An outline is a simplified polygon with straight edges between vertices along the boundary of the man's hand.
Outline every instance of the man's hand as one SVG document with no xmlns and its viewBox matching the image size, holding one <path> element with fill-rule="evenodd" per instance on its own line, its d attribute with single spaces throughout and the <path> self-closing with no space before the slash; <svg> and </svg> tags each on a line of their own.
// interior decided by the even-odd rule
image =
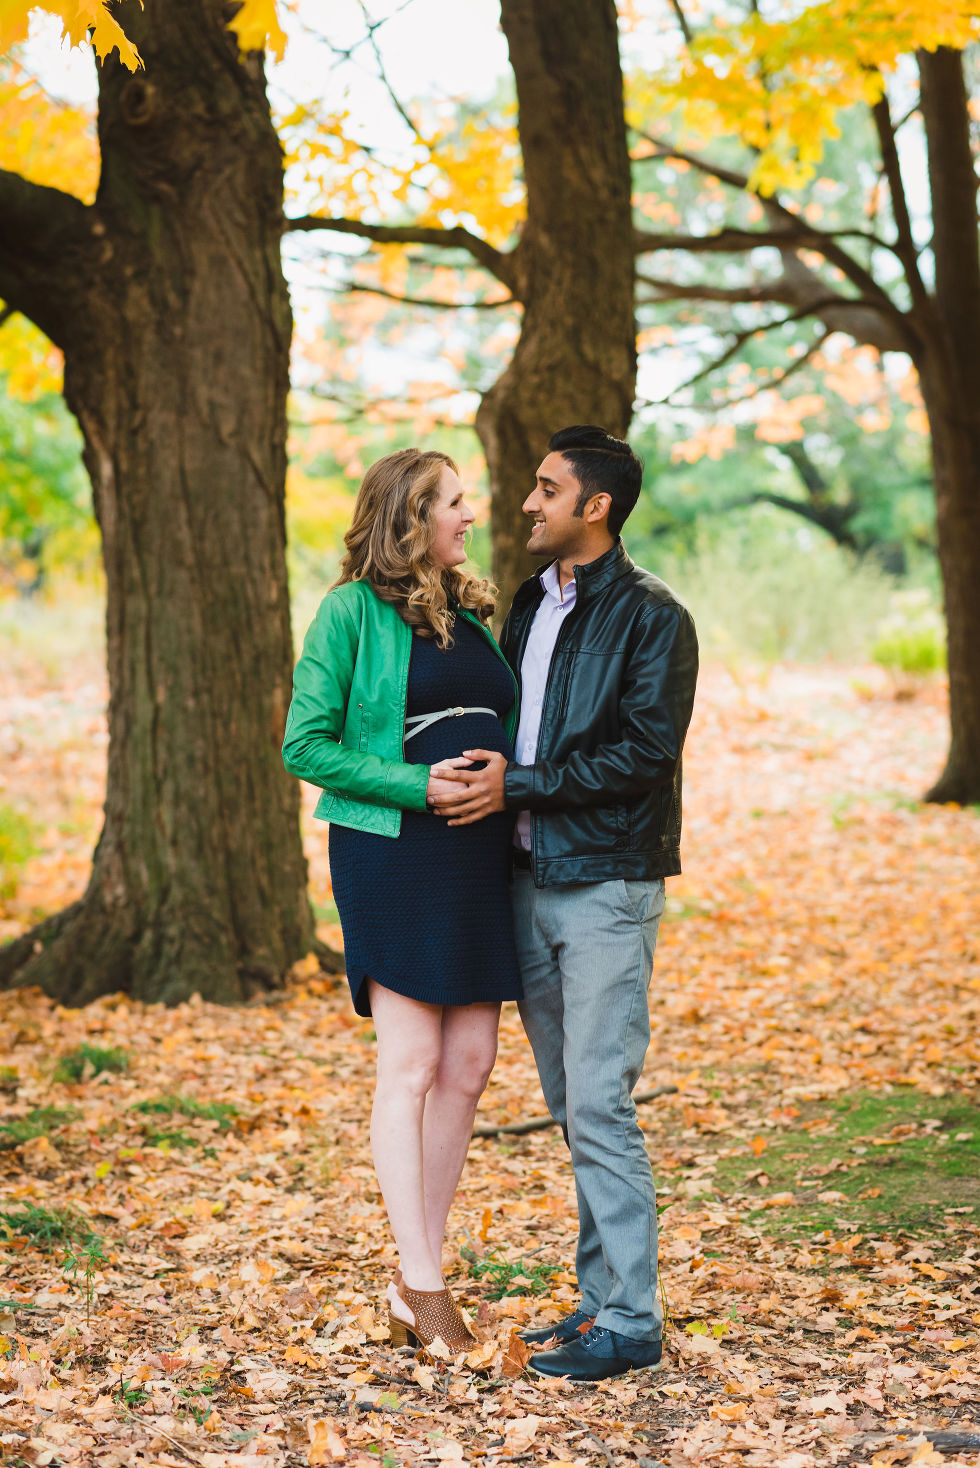
<svg viewBox="0 0 980 1468">
<path fill-rule="evenodd" d="M 433 803 L 434 813 L 447 817 L 450 826 L 471 824 L 491 814 L 505 809 L 504 792 L 504 776 L 508 760 L 499 752 L 476 749 L 463 752 L 466 762 L 485 761 L 486 765 L 482 770 L 447 769 L 441 772 L 440 784 L 452 782 L 451 788 L 456 792 L 447 796 L 438 793 Z"/>
</svg>

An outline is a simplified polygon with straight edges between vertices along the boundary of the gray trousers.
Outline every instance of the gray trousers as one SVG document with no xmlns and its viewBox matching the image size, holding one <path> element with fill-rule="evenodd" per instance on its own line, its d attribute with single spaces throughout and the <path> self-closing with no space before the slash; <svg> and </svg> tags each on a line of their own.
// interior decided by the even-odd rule
<svg viewBox="0 0 980 1468">
<path fill-rule="evenodd" d="M 562 1127 L 571 1155 L 580 1214 L 576 1266 L 583 1307 L 599 1325 L 639 1341 L 659 1338 L 663 1322 L 657 1294 L 657 1213 L 652 1173 L 632 1096 L 651 1039 L 647 998 L 664 895 L 664 881 L 616 881 L 537 889 L 527 871 L 514 872 L 513 897 L 517 946 L 525 993 L 519 1010 L 532 1047 L 548 1111 Z"/>
</svg>

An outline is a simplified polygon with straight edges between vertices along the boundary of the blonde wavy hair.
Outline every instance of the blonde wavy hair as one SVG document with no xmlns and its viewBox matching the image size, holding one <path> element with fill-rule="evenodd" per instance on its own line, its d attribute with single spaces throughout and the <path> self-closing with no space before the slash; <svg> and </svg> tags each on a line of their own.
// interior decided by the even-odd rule
<svg viewBox="0 0 980 1468">
<path fill-rule="evenodd" d="M 445 453 L 408 448 L 388 455 L 369 466 L 357 494 L 351 526 L 344 538 L 347 549 L 337 586 L 365 578 L 379 597 L 394 606 L 402 618 L 423 637 L 433 638 L 443 650 L 452 645 L 451 631 L 457 606 L 473 611 L 485 623 L 495 610 L 496 586 L 456 567 L 439 567 L 430 558 L 435 529 L 432 513 L 444 467 L 459 473 L 457 464 Z"/>
</svg>

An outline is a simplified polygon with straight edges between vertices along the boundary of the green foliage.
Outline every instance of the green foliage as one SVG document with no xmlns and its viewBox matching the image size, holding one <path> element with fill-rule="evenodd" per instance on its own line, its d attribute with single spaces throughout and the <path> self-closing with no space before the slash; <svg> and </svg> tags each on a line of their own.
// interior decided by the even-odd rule
<svg viewBox="0 0 980 1468">
<path fill-rule="evenodd" d="M 53 1079 L 57 1082 L 70 1084 L 82 1081 L 87 1074 L 96 1075 L 103 1073 L 124 1073 L 129 1070 L 130 1060 L 129 1053 L 120 1047 L 104 1048 L 83 1043 L 74 1050 L 61 1057 L 53 1074 Z"/>
<path fill-rule="evenodd" d="M 136 1103 L 130 1110 L 149 1116 L 171 1116 L 180 1115 L 193 1119 L 215 1120 L 222 1131 L 230 1129 L 239 1110 L 231 1103 L 215 1102 L 201 1103 L 190 1097 L 174 1094 L 169 1094 Z"/>
<path fill-rule="evenodd" d="M 25 1117 L 6 1123 L 0 1124 L 0 1150 L 9 1150 L 41 1136 L 46 1136 L 52 1131 L 77 1118 L 81 1114 L 75 1107 L 62 1108 L 48 1106 L 32 1109 Z"/>
<path fill-rule="evenodd" d="M 0 802 L 0 901 L 8 901 L 15 896 L 19 885 L 21 868 L 39 851 L 34 839 L 35 829 L 33 822 L 12 805 Z"/>
<path fill-rule="evenodd" d="M 487 1282 L 490 1286 L 487 1298 L 498 1299 L 508 1296 L 515 1296 L 547 1294 L 557 1271 L 556 1267 L 542 1264 L 530 1264 L 524 1256 L 516 1260 L 507 1260 L 496 1248 L 481 1256 L 471 1249 L 464 1247 L 459 1251 L 468 1264 L 470 1277 Z"/>
<path fill-rule="evenodd" d="M 29 1203 L 21 1208 L 0 1213 L 0 1223 L 7 1231 L 8 1237 L 15 1236 L 27 1238 L 34 1247 L 44 1252 L 51 1252 L 60 1246 L 79 1244 L 93 1234 L 87 1222 L 77 1211 L 69 1207 L 50 1209 Z"/>
<path fill-rule="evenodd" d="M 695 619 L 704 656 L 721 659 L 733 667 L 742 661 L 815 661 L 829 656 L 843 661 L 866 660 L 875 625 L 889 608 L 893 582 L 875 567 L 861 564 L 821 536 L 798 535 L 777 510 L 761 510 L 732 516 L 723 526 L 701 526 L 689 553 L 658 552 L 657 544 L 638 544 L 632 534 L 632 521 L 626 525 L 625 541 L 631 555 L 670 584 L 690 608 Z"/>
<path fill-rule="evenodd" d="M 799 421 L 775 419 L 769 426 L 759 404 L 767 399 L 749 399 L 754 419 L 732 427 L 732 412 L 714 413 L 712 395 L 700 387 L 692 397 L 697 412 L 675 413 L 635 424 L 631 440 L 645 462 L 644 496 L 628 524 L 643 523 L 644 533 L 672 549 L 691 548 L 702 526 L 740 514 L 760 515 L 774 506 L 789 525 L 829 539 L 898 576 L 923 566 L 934 575 L 935 515 L 927 438 L 910 428 L 909 384 L 890 382 L 866 355 L 854 354 L 840 361 L 799 371 L 779 397 L 801 404 Z M 805 342 L 798 324 L 747 344 L 743 349 L 737 398 L 780 371 Z M 720 440 L 711 446 L 709 434 L 728 425 Z M 691 460 L 690 452 L 700 439 L 705 450 Z"/>
<path fill-rule="evenodd" d="M 114 1399 L 129 1409 L 145 1404 L 149 1399 L 149 1394 L 142 1386 L 132 1384 L 130 1380 L 125 1379 L 120 1381 L 120 1385 L 113 1393 Z"/>
<path fill-rule="evenodd" d="M 95 1272 L 109 1260 L 104 1248 L 105 1241 L 75 1209 L 68 1207 L 50 1209 L 27 1203 L 22 1209 L 0 1212 L 0 1225 L 10 1237 L 25 1237 L 34 1248 L 46 1253 L 62 1252 L 62 1271 L 73 1281 L 82 1272 L 87 1314 L 91 1308 Z"/>
<path fill-rule="evenodd" d="M 69 565 L 74 572 L 91 570 L 98 558 L 98 543 L 88 482 L 81 460 L 81 436 L 60 395 L 47 394 L 29 404 L 7 394 L 5 380 L 0 381 L 0 584 L 17 591 L 37 590 L 52 570 Z"/>
<path fill-rule="evenodd" d="M 94 1277 L 99 1268 L 110 1261 L 103 1248 L 105 1241 L 96 1233 L 89 1231 L 85 1236 L 73 1242 L 69 1247 L 62 1265 L 63 1272 L 74 1282 L 81 1271 L 83 1277 L 83 1287 L 86 1305 L 86 1319 L 91 1311 L 94 1288 Z"/>
<path fill-rule="evenodd" d="M 876 639 L 872 648 L 872 656 L 876 662 L 892 671 L 914 677 L 927 675 L 945 668 L 946 654 L 945 633 L 941 614 L 926 591 L 913 590 L 894 594 L 890 613 L 878 623 Z"/>
</svg>

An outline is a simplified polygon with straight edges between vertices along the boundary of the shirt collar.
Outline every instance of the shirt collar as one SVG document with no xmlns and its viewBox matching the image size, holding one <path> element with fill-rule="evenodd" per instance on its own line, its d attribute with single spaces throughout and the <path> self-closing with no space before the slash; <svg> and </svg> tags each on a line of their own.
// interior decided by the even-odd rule
<svg viewBox="0 0 980 1468">
<path fill-rule="evenodd" d="M 556 561 L 548 566 L 539 578 L 543 591 L 555 601 L 566 606 L 574 604 L 577 593 L 577 587 L 574 578 L 564 589 L 564 595 L 559 583 L 558 562 Z"/>
</svg>

